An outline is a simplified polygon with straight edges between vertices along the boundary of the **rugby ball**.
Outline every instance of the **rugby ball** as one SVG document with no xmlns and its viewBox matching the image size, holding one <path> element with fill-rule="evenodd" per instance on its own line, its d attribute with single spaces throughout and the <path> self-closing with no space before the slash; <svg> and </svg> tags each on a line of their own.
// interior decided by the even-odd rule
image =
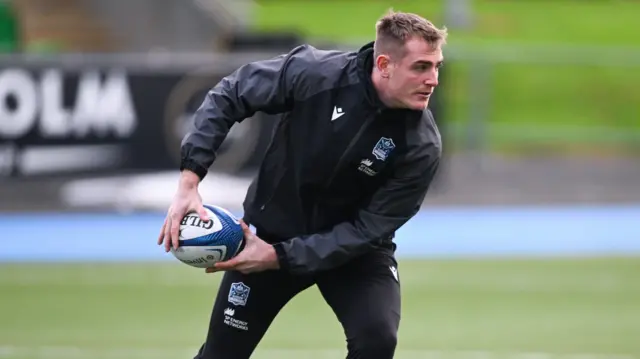
<svg viewBox="0 0 640 359">
<path fill-rule="evenodd" d="M 213 267 L 215 263 L 228 260 L 234 257 L 242 250 L 244 243 L 244 235 L 239 220 L 227 210 L 218 206 L 210 205 L 203 205 L 209 217 L 207 222 L 203 221 L 197 213 L 191 212 L 184 216 L 181 222 L 179 232 L 179 245 L 177 249 L 171 248 L 172 254 L 180 261 L 192 267 L 201 268 Z"/>
</svg>

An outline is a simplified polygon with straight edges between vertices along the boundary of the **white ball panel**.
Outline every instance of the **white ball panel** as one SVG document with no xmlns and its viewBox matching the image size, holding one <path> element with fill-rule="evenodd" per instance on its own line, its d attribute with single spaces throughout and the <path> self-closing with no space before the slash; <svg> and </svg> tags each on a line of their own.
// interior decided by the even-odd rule
<svg viewBox="0 0 640 359">
<path fill-rule="evenodd" d="M 176 258 L 184 263 L 194 267 L 202 268 L 213 267 L 215 263 L 219 262 L 226 256 L 227 246 L 195 246 L 193 247 L 180 247 L 176 250 L 172 249 L 172 253 Z"/>
<path fill-rule="evenodd" d="M 222 207 L 216 206 L 211 206 L 214 207 L 224 213 L 237 224 L 240 224 L 240 222 L 238 218 L 226 209 Z"/>
</svg>

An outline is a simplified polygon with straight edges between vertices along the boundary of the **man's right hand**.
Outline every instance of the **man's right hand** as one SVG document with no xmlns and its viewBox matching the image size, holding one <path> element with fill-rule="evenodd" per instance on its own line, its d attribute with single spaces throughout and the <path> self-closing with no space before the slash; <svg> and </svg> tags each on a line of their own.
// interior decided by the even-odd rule
<svg viewBox="0 0 640 359">
<path fill-rule="evenodd" d="M 157 244 L 160 245 L 164 244 L 165 251 L 169 252 L 171 248 L 177 249 L 179 242 L 179 230 L 182 219 L 187 213 L 196 212 L 204 222 L 209 220 L 207 213 L 202 203 L 202 199 L 198 191 L 199 177 L 194 173 L 186 170 L 181 173 L 178 188 L 174 196 L 158 238 Z"/>
</svg>

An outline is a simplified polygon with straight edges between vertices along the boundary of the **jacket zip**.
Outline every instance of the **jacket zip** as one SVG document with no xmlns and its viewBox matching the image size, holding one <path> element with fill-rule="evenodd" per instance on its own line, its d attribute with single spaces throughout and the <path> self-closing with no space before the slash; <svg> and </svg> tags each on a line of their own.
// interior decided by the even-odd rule
<svg viewBox="0 0 640 359">
<path fill-rule="evenodd" d="M 349 152 L 357 142 L 366 130 L 375 119 L 377 114 L 377 113 L 368 118 L 366 121 L 353 138 L 341 156 L 331 175 L 329 179 L 323 188 L 329 188 L 336 176 L 339 170 L 343 165 L 343 164 L 346 159 Z"/>
<path fill-rule="evenodd" d="M 276 181 L 272 187 L 271 194 L 269 194 L 265 201 L 263 201 L 262 205 L 258 208 L 258 212 L 263 212 L 267 205 L 269 205 L 272 200 L 285 174 L 281 174 L 280 178 Z M 288 115 L 287 117 L 282 119 L 282 120 L 276 129 L 276 133 L 281 130 L 286 132 L 289 128 L 283 127 L 289 124 L 284 120 L 288 120 Z M 285 173 L 287 170 L 286 166 L 284 166 Z M 289 153 L 285 150 L 285 156 Z M 277 138 L 274 138 L 274 142 L 278 140 Z M 287 162 L 287 158 L 285 158 L 285 163 Z M 285 135 L 282 137 L 287 138 L 287 136 Z M 256 189 L 257 194 L 258 189 Z M 278 136 L 278 134 L 275 135 Z"/>
<path fill-rule="evenodd" d="M 350 151 L 355 145 L 378 115 L 379 111 L 377 111 L 367 119 L 350 142 L 345 150 L 341 156 L 331 175 L 323 188 L 327 189 L 329 188 L 346 159 Z M 309 232 L 315 229 L 318 215 L 319 208 L 317 204 L 313 208 L 311 222 L 311 228 L 308 229 Z"/>
</svg>

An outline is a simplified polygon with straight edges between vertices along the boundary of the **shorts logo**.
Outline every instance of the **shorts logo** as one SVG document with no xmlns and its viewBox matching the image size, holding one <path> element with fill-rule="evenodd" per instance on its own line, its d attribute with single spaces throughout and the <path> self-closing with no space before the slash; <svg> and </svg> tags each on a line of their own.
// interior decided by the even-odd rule
<svg viewBox="0 0 640 359">
<path fill-rule="evenodd" d="M 233 283 L 232 282 L 228 296 L 228 301 L 232 304 L 239 306 L 245 306 L 247 302 L 249 295 L 250 291 L 250 287 L 241 282 Z"/>
<path fill-rule="evenodd" d="M 247 331 L 248 331 L 248 322 L 234 318 L 235 313 L 235 309 L 227 308 L 224 311 L 224 316 L 223 323 L 229 326 L 240 330 Z"/>
<path fill-rule="evenodd" d="M 399 281 L 398 272 L 396 268 L 393 266 L 389 266 L 390 271 L 391 271 L 393 276 L 398 283 Z"/>
<path fill-rule="evenodd" d="M 381 137 L 374 147 L 372 153 L 378 160 L 385 161 L 391 152 L 396 146 L 391 138 Z"/>
</svg>

